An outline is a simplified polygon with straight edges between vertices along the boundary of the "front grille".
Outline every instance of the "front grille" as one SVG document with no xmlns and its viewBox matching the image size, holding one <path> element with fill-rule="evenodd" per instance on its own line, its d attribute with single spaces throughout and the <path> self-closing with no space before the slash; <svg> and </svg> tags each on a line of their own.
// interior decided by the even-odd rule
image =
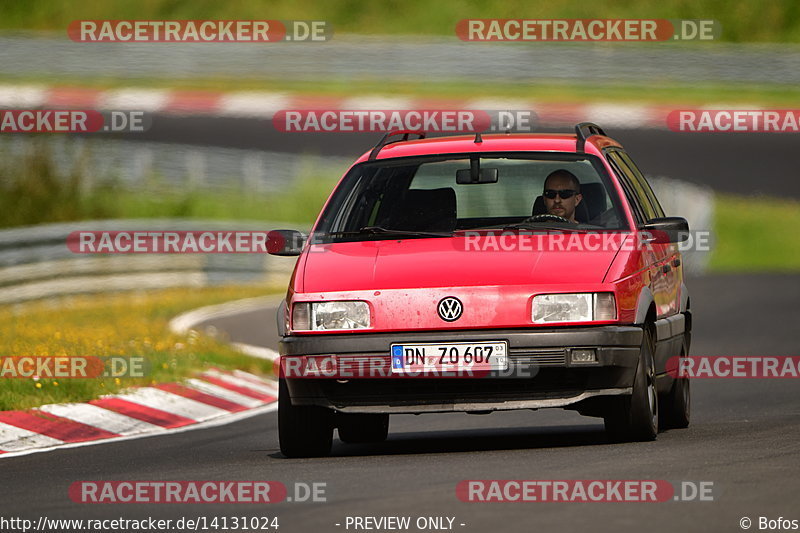
<svg viewBox="0 0 800 533">
<path fill-rule="evenodd" d="M 526 348 L 513 348 L 509 350 L 509 359 L 510 363 L 516 366 L 523 365 L 554 366 L 562 366 L 566 364 L 566 350 L 563 348 L 538 348 L 534 349 Z"/>
</svg>

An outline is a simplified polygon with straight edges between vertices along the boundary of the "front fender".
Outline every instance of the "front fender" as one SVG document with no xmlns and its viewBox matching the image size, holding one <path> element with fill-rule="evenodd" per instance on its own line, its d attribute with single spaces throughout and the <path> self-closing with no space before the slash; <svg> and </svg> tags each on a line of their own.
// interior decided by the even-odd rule
<svg viewBox="0 0 800 533">
<path fill-rule="evenodd" d="M 277 330 L 280 337 L 284 337 L 287 333 L 286 328 L 286 322 L 285 318 L 287 311 L 287 304 L 286 299 L 283 299 L 278 306 L 276 314 Z"/>
</svg>

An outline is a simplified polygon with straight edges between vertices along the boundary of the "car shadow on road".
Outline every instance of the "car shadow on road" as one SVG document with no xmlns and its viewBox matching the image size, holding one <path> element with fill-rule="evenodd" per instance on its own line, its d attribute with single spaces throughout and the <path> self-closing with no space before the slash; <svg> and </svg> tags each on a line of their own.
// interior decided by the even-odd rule
<svg viewBox="0 0 800 533">
<path fill-rule="evenodd" d="M 609 443 L 602 425 L 581 425 L 574 426 L 475 429 L 428 432 L 410 432 L 391 434 L 386 442 L 374 444 L 346 444 L 337 439 L 334 440 L 332 455 L 339 456 L 424 454 L 480 451 L 551 448 L 604 445 Z"/>
</svg>

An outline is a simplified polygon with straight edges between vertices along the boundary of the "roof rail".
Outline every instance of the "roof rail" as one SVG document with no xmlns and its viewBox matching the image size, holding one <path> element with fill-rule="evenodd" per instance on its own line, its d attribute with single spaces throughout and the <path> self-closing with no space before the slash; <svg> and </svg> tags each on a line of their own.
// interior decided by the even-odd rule
<svg viewBox="0 0 800 533">
<path fill-rule="evenodd" d="M 370 161 L 375 160 L 383 147 L 394 142 L 406 141 L 409 140 L 409 135 L 413 134 L 418 135 L 418 139 L 424 139 L 426 136 L 426 132 L 413 130 L 394 130 L 396 131 L 387 132 L 375 146 L 372 150 L 368 159 Z M 389 139 L 396 135 L 403 135 L 402 139 L 391 140 Z"/>
<path fill-rule="evenodd" d="M 595 123 L 589 122 L 581 122 L 575 126 L 575 130 L 577 138 L 576 151 L 580 153 L 584 153 L 585 143 L 587 138 L 593 135 L 606 135 L 603 129 Z M 588 135 L 584 135 L 583 129 L 588 130 Z"/>
</svg>

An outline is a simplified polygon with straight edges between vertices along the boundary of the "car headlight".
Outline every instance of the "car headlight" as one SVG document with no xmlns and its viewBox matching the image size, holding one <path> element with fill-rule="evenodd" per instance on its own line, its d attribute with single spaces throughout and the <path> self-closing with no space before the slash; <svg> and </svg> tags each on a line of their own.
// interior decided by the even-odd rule
<svg viewBox="0 0 800 533">
<path fill-rule="evenodd" d="M 293 304 L 292 330 L 341 330 L 364 329 L 370 327 L 370 312 L 368 304 L 362 301 L 331 301 L 327 302 L 302 302 Z"/>
<path fill-rule="evenodd" d="M 534 297 L 532 307 L 532 319 L 534 323 L 607 321 L 616 319 L 616 307 L 614 293 L 568 293 L 566 294 L 542 294 Z"/>
</svg>

